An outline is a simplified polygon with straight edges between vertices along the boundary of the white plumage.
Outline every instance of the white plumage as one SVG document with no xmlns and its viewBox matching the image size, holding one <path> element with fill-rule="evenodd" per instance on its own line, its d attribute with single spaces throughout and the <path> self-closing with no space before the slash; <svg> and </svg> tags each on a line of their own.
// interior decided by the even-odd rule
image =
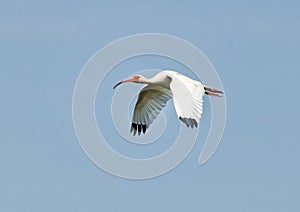
<svg viewBox="0 0 300 212">
<path fill-rule="evenodd" d="M 114 88 L 123 83 L 127 82 L 131 82 L 147 84 L 140 90 L 137 102 L 135 106 L 130 132 L 134 135 L 144 133 L 171 97 L 173 99 L 174 106 L 179 119 L 186 124 L 187 127 L 193 128 L 198 126 L 203 110 L 203 98 L 204 94 L 212 96 L 220 96 L 224 92 L 211 88 L 207 87 L 200 82 L 192 79 L 174 71 L 167 70 L 160 72 L 152 78 L 148 79 L 140 75 L 136 75 L 131 78 L 122 81 L 116 84 Z"/>
</svg>

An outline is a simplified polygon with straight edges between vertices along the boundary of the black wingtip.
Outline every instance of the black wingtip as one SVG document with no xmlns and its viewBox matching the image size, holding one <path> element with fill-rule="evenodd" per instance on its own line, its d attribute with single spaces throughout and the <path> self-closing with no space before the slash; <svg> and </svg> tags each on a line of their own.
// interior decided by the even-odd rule
<svg viewBox="0 0 300 212">
<path fill-rule="evenodd" d="M 131 133 L 133 130 L 137 130 L 137 124 L 133 123 L 132 122 L 131 129 Z"/>
<path fill-rule="evenodd" d="M 141 133 L 145 134 L 146 132 L 147 126 L 144 124 L 139 124 L 133 123 L 131 124 L 130 133 L 134 132 L 133 133 L 134 137 L 135 136 L 137 132 L 138 135 L 141 135 Z"/>
<path fill-rule="evenodd" d="M 182 118 L 180 115 L 179 119 L 184 123 L 185 123 L 188 128 L 190 127 L 193 128 L 195 127 L 196 129 L 198 126 L 198 124 L 196 120 L 195 119 L 187 118 Z"/>
<path fill-rule="evenodd" d="M 142 128 L 144 135 L 146 131 L 146 125 L 142 125 Z"/>
</svg>

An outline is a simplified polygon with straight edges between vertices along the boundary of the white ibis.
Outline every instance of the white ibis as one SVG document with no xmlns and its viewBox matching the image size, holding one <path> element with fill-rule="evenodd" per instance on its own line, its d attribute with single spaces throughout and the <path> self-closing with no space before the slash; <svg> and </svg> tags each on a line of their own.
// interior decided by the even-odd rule
<svg viewBox="0 0 300 212">
<path fill-rule="evenodd" d="M 134 111 L 130 132 L 133 132 L 133 135 L 144 133 L 165 105 L 168 100 L 173 97 L 173 101 L 176 112 L 180 120 L 186 124 L 186 126 L 192 128 L 197 127 L 201 117 L 203 104 L 203 98 L 204 94 L 211 96 L 222 97 L 218 94 L 223 94 L 223 92 L 216 89 L 207 87 L 200 82 L 192 79 L 177 72 L 168 70 L 160 72 L 150 79 L 148 79 L 140 75 L 135 75 L 130 78 L 117 83 L 113 88 L 114 89 L 122 83 L 130 82 L 146 84 L 139 92 L 138 99 L 135 106 Z"/>
</svg>

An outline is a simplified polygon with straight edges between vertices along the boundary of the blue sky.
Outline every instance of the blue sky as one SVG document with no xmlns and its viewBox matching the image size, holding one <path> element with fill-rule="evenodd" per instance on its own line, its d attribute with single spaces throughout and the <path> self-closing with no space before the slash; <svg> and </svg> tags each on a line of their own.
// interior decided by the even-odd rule
<svg viewBox="0 0 300 212">
<path fill-rule="evenodd" d="M 300 211 L 299 201 L 300 179 L 299 163 L 300 159 L 299 88 L 300 18 L 298 1 L 188 1 L 177 3 L 173 1 L 138 1 L 102 3 L 98 1 L 52 1 L 47 3 L 40 1 L 5 1 L 0 6 L 0 50 L 2 70 L 0 80 L 1 107 L 0 178 L 0 211 L 189 211 Z M 221 144 L 212 159 L 202 167 L 196 163 L 209 125 L 209 99 L 205 98 L 207 113 L 202 119 L 203 131 L 190 155 L 177 168 L 162 176 L 148 180 L 138 181 L 121 179 L 110 175 L 96 167 L 85 155 L 76 139 L 72 121 L 72 96 L 75 83 L 82 67 L 95 52 L 108 43 L 124 36 L 147 32 L 165 33 L 183 38 L 202 50 L 212 63 L 221 78 L 227 97 L 227 124 Z M 153 58 L 140 58 L 132 72 L 127 69 L 129 75 L 150 64 L 152 69 L 160 69 L 165 66 L 181 68 L 178 64 Z M 114 80 L 112 75 L 106 83 L 108 87 L 120 79 L 120 75 Z M 171 103 L 166 110 L 172 121 L 174 115 Z M 112 146 L 126 152 L 124 144 L 113 143 Z M 101 114 L 101 101 L 97 98 L 96 114 Z M 119 138 L 111 127 L 111 138 Z M 138 146 L 132 152 L 139 157 Z M 132 67 L 130 61 L 122 67 Z M 112 90 L 104 97 L 111 98 Z M 171 144 L 159 144 L 164 148 Z"/>
</svg>

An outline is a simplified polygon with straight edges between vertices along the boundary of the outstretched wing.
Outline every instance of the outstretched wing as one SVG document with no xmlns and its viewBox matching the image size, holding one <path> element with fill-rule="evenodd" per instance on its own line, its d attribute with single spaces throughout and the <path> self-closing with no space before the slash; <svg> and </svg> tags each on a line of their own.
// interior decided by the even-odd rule
<svg viewBox="0 0 300 212">
<path fill-rule="evenodd" d="M 173 95 L 173 99 L 176 112 L 180 120 L 183 122 L 189 127 L 193 128 L 198 126 L 203 110 L 203 97 L 205 93 L 204 87 L 202 83 L 191 79 L 179 73 L 172 71 L 165 71 L 171 79 L 170 85 L 170 89 Z"/>
<path fill-rule="evenodd" d="M 159 113 L 166 104 L 166 103 L 172 96 L 172 94 L 170 90 L 158 85 L 145 85 L 141 90 L 139 94 L 137 102 L 135 106 L 130 132 L 133 132 L 133 135 L 136 135 L 137 131 L 139 136 L 141 134 L 141 132 L 145 133 L 147 128 L 148 128 L 153 121 L 158 115 Z"/>
</svg>

